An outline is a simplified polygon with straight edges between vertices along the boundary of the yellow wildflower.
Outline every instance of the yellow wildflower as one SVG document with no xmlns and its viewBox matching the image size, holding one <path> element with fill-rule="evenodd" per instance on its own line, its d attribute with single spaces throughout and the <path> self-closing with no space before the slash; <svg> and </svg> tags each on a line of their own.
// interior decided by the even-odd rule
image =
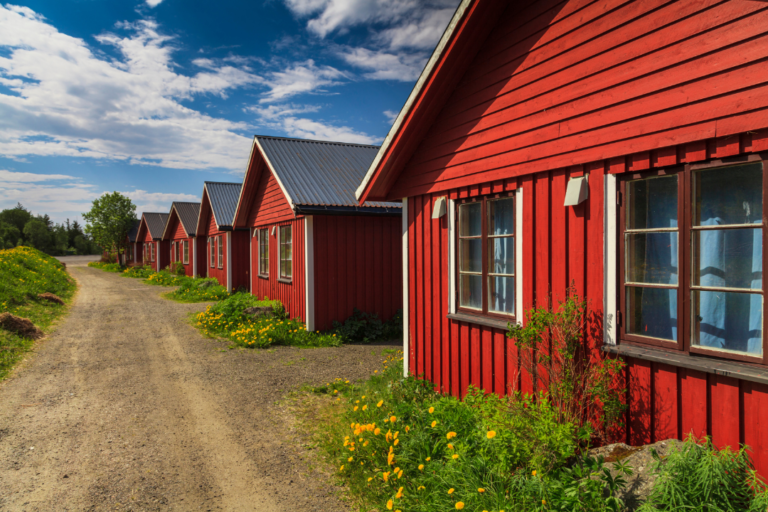
<svg viewBox="0 0 768 512">
<path fill-rule="evenodd" d="M 430 415 L 431 414 L 434 413 L 434 409 L 435 411 L 434 407 L 430 407 L 428 411 Z"/>
<path fill-rule="evenodd" d="M 449 496 L 451 493 L 452 495 L 455 489 L 454 488 L 450 488 L 448 491 Z"/>
<path fill-rule="evenodd" d="M 422 471 L 423 471 L 424 467 L 425 467 L 424 464 L 420 464 L 418 467 L 419 470 Z"/>
<path fill-rule="evenodd" d="M 460 501 L 456 503 L 455 508 L 458 510 L 460 510 L 464 508 L 464 503 Z"/>
<path fill-rule="evenodd" d="M 488 439 L 492 439 L 496 436 L 496 432 L 492 430 L 491 430 L 487 432 L 487 437 Z"/>
<path fill-rule="evenodd" d="M 390 498 L 387 503 L 387 508 L 388 510 L 392 510 L 393 506 L 393 502 Z"/>
</svg>

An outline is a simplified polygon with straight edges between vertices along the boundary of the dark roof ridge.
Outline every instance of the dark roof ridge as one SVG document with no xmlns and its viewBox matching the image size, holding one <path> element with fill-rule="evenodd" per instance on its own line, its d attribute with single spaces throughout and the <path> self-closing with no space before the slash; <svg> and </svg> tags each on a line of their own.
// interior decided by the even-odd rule
<svg viewBox="0 0 768 512">
<path fill-rule="evenodd" d="M 270 139 L 312 143 L 318 143 L 339 145 L 354 146 L 374 148 L 379 148 L 379 145 L 367 144 L 352 143 L 340 141 L 314 140 L 316 139 L 305 139 L 293 137 L 276 136 L 260 135 L 253 136 L 258 139 L 266 138 Z"/>
</svg>

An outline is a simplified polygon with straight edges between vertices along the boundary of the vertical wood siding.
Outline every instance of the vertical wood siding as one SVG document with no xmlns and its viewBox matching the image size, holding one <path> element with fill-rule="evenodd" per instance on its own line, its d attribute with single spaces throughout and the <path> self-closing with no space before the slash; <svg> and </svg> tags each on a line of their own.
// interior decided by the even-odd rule
<svg viewBox="0 0 768 512">
<path fill-rule="evenodd" d="M 542 0 L 523 7 L 511 2 L 447 102 L 405 166 L 388 198 L 408 197 L 409 333 L 409 371 L 432 381 L 438 389 L 462 397 L 469 383 L 500 394 L 513 390 L 533 391 L 533 380 L 520 372 L 515 347 L 500 330 L 448 319 L 448 218 L 431 219 L 434 202 L 441 195 L 457 199 L 522 187 L 524 200 L 523 239 L 523 304 L 525 310 L 562 298 L 571 282 L 589 302 L 588 336 L 602 343 L 604 180 L 605 173 L 633 172 L 768 150 L 768 3 L 715 0 L 667 0 L 594 2 Z M 749 444 L 759 473 L 768 474 L 768 385 L 628 358 L 626 371 L 628 414 L 623 439 L 632 445 L 693 435 L 710 435 L 718 446 Z M 575 207 L 562 207 L 568 179 L 589 172 L 589 200 Z M 369 240 L 358 237 L 357 246 L 372 247 Z M 317 301 L 333 308 L 338 301 Z"/>
<path fill-rule="evenodd" d="M 351 316 L 354 308 L 370 313 L 377 313 L 382 320 L 389 320 L 402 306 L 402 246 L 400 217 L 354 216 L 317 216 L 313 220 L 314 228 L 315 313 L 316 330 L 330 329 L 334 320 L 342 322 Z"/>
<path fill-rule="evenodd" d="M 194 237 L 188 237 L 185 230 L 176 213 L 175 209 L 173 209 L 170 214 L 168 227 L 170 228 L 170 233 L 169 252 L 170 250 L 170 242 L 176 242 L 179 246 L 179 260 L 184 265 L 185 271 L 185 275 L 193 277 L 194 273 L 193 258 L 193 241 Z M 188 241 L 189 245 L 189 257 L 187 265 L 183 263 L 184 256 L 182 244 L 183 241 Z M 175 253 L 173 257 L 175 260 Z"/>
<path fill-rule="evenodd" d="M 573 284 L 578 294 L 589 301 L 590 320 L 586 329 L 590 340 L 602 343 L 603 294 L 604 178 L 606 173 L 622 173 L 637 169 L 638 155 L 624 157 L 442 192 L 408 197 L 409 275 L 410 320 L 409 331 L 410 372 L 431 380 L 439 390 L 463 397 L 469 384 L 500 394 L 513 390 L 533 391 L 532 380 L 520 372 L 515 346 L 502 330 L 446 319 L 449 309 L 447 216 L 434 220 L 431 215 L 435 200 L 443 195 L 455 199 L 522 187 L 524 204 L 523 236 L 523 304 L 525 310 L 563 299 L 569 284 Z M 768 404 L 768 386 L 642 360 L 628 359 L 626 372 L 628 413 L 622 440 L 634 446 L 670 438 L 683 438 L 692 432 L 695 436 L 710 435 L 718 446 L 750 445 L 757 468 L 763 474 L 768 474 L 768 429 L 768 414 L 762 404 Z M 650 152 L 643 160 L 647 169 L 768 150 L 768 131 L 737 135 L 735 143 L 717 139 L 683 145 L 664 152 Z M 589 173 L 589 199 L 575 207 L 563 207 L 567 179 Z"/>
<path fill-rule="evenodd" d="M 197 236 L 198 254 L 198 275 L 214 278 L 223 286 L 227 286 L 227 232 L 218 230 L 207 199 L 207 195 L 204 195 L 201 205 L 201 233 Z M 250 290 L 248 231 L 243 230 L 229 232 L 232 240 L 231 244 L 232 254 L 232 290 L 240 289 Z M 209 237 L 214 237 L 213 244 L 220 235 L 223 246 L 222 256 L 223 260 L 222 268 L 218 268 L 218 248 L 215 252 L 214 268 L 211 267 Z"/>
<path fill-rule="evenodd" d="M 304 230 L 304 217 L 272 225 L 261 226 L 262 229 L 267 229 L 269 234 L 269 276 L 265 278 L 258 275 L 258 237 L 251 237 L 251 271 L 253 275 L 253 295 L 259 298 L 267 297 L 273 300 L 280 300 L 291 318 L 299 318 L 306 323 L 305 300 L 306 285 L 305 281 Z M 290 283 L 279 281 L 278 240 L 278 230 L 272 235 L 272 226 L 288 226 L 292 226 L 292 252 L 293 256 L 292 269 L 293 276 Z"/>
</svg>

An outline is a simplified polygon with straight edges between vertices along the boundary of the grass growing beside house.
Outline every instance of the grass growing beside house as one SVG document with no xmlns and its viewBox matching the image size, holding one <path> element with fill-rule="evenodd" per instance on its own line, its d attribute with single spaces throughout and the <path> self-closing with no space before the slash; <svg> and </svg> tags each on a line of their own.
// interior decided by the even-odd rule
<svg viewBox="0 0 768 512">
<path fill-rule="evenodd" d="M 0 251 L 0 313 L 8 312 L 14 315 L 30 319 L 37 327 L 47 332 L 54 321 L 66 313 L 66 306 L 39 299 L 38 295 L 44 293 L 52 293 L 66 302 L 70 301 L 76 289 L 75 283 L 58 260 L 32 248 L 26 247 L 19 247 Z M 10 370 L 33 346 L 33 341 L 0 328 L 0 379 L 6 377 Z"/>
<path fill-rule="evenodd" d="M 295 319 L 288 319 L 284 307 L 279 301 L 266 299 L 261 300 L 247 293 L 236 293 L 223 300 L 207 308 L 196 316 L 196 326 L 209 336 L 221 337 L 247 348 L 265 348 L 275 345 L 288 345 L 310 347 L 340 346 L 342 342 L 340 337 L 333 333 L 307 332 L 305 324 Z M 243 312 L 249 307 L 272 307 L 275 313 L 270 317 L 255 318 Z"/>
</svg>

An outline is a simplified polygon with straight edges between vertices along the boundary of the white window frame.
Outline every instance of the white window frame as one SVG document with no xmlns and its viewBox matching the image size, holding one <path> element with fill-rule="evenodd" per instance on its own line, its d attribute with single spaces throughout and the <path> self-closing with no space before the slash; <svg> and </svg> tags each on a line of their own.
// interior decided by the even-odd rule
<svg viewBox="0 0 768 512">
<path fill-rule="evenodd" d="M 155 245 L 154 243 L 150 243 L 151 255 L 151 262 L 155 262 Z"/>
<path fill-rule="evenodd" d="M 182 242 L 183 246 L 182 250 L 183 256 L 183 261 L 184 265 L 189 264 L 189 242 L 190 241 L 186 240 Z"/>
<path fill-rule="evenodd" d="M 257 238 L 258 242 L 257 247 L 257 274 L 262 277 L 269 277 L 269 239 L 270 237 L 269 232 L 269 228 L 257 228 Z M 262 273 L 261 264 L 261 245 L 263 241 L 266 246 L 266 272 Z"/>
<path fill-rule="evenodd" d="M 288 281 L 292 281 L 293 271 L 293 245 L 292 241 L 293 237 L 293 233 L 292 226 L 287 225 L 285 226 L 279 226 L 277 236 L 277 249 L 278 271 L 278 278 L 284 282 Z M 289 260 L 284 261 L 291 261 L 291 275 L 287 277 L 283 276 L 282 267 L 283 261 L 281 257 L 281 249 L 282 247 L 281 234 L 287 228 L 289 229 L 291 234 L 290 239 L 291 255 Z"/>
<path fill-rule="evenodd" d="M 217 269 L 224 269 L 224 254 L 223 235 L 217 235 Z"/>
<path fill-rule="evenodd" d="M 617 231 L 618 215 L 617 192 L 617 176 L 613 174 L 606 174 L 604 178 L 604 202 L 605 206 L 604 227 L 604 244 L 603 253 L 604 283 L 603 306 L 604 316 L 603 320 L 604 332 L 604 343 L 610 345 L 616 345 L 618 338 L 618 328 L 616 324 L 616 313 L 619 307 L 617 302 L 618 292 L 618 236 Z"/>
<path fill-rule="evenodd" d="M 524 203 L 523 187 L 517 187 L 510 196 L 514 198 L 515 204 L 515 307 L 514 317 L 516 323 L 521 324 L 524 316 L 523 299 L 524 265 L 528 263 L 524 261 L 523 243 L 525 236 L 523 227 Z M 457 294 L 456 269 L 456 263 L 458 258 L 456 245 L 457 215 L 456 201 L 448 199 L 448 229 L 449 251 L 448 255 L 449 287 L 449 312 L 454 315 L 458 311 L 456 298 Z M 488 319 L 489 317 L 477 315 L 479 320 Z"/>
<path fill-rule="evenodd" d="M 214 238 L 212 237 L 208 237 L 209 251 L 209 260 L 210 268 L 215 268 L 215 256 L 216 252 L 215 251 Z"/>
</svg>

